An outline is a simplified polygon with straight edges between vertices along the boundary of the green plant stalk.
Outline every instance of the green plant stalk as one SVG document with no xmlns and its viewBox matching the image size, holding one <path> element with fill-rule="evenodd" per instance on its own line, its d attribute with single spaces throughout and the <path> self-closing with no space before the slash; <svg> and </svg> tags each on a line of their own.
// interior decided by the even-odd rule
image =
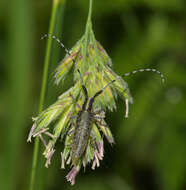
<svg viewBox="0 0 186 190">
<path fill-rule="evenodd" d="M 92 9 L 93 0 L 90 0 L 89 3 L 89 11 L 87 21 L 87 26 L 86 26 L 87 28 L 90 23 L 91 25 L 91 21 Z"/>
<path fill-rule="evenodd" d="M 47 92 L 47 96 L 45 100 L 45 104 L 47 107 L 51 104 L 56 101 L 57 96 L 58 88 L 55 88 L 57 87 L 53 85 L 53 75 L 49 75 L 48 80 Z M 59 6 L 57 15 L 56 20 L 55 34 L 57 37 L 61 37 L 62 36 L 63 28 L 64 13 L 66 2 L 66 0 L 63 0 L 63 4 L 62 2 L 60 6 Z M 51 58 L 53 63 L 50 65 L 49 66 L 49 73 L 52 73 L 56 68 L 59 63 L 60 58 L 61 60 L 61 55 L 63 51 L 59 46 L 58 44 L 54 43 L 53 42 L 52 49 L 52 56 Z"/>
<path fill-rule="evenodd" d="M 39 111 L 40 114 L 43 110 L 45 97 L 47 82 L 48 70 L 50 58 L 51 54 L 49 53 L 51 52 L 52 38 L 48 38 L 47 42 L 46 55 L 45 54 L 44 68 L 43 75 L 42 84 L 40 96 Z M 36 176 L 36 169 L 38 158 L 39 144 L 39 140 L 38 136 L 35 140 L 34 145 L 34 149 L 32 166 L 31 175 L 30 185 L 29 189 L 32 190 L 34 189 L 35 180 Z M 52 10 L 50 22 L 49 27 L 49 33 L 52 34 L 53 34 L 55 26 L 56 15 L 58 7 L 60 2 L 56 0 L 53 0 Z"/>
<path fill-rule="evenodd" d="M 85 34 L 85 44 L 83 50 L 83 71 L 84 73 L 86 62 L 86 57 L 87 59 L 86 53 L 87 55 L 87 49 L 88 43 L 90 32 L 92 30 L 90 30 L 92 26 L 91 20 L 92 10 L 92 4 L 93 0 L 89 0 L 89 9 L 87 21 L 86 25 Z"/>
<path fill-rule="evenodd" d="M 42 155 L 38 160 L 38 170 L 36 174 L 37 177 L 39 174 L 39 181 L 37 184 L 38 189 L 42 190 L 46 189 L 47 184 L 46 183 L 49 174 L 49 170 L 48 170 L 44 168 L 43 170 L 43 166 L 46 160 L 45 159 Z M 47 94 L 45 98 L 45 106 L 47 107 L 56 101 L 58 90 L 59 89 L 55 87 L 53 83 L 53 75 L 50 75 L 49 73 L 48 78 L 47 89 L 46 94 Z M 63 24 L 64 13 L 65 5 L 66 0 L 63 0 L 63 1 L 58 8 L 57 13 L 55 24 L 55 34 L 57 37 L 61 37 L 62 36 Z M 56 69 L 58 62 L 59 64 L 59 59 L 61 59 L 61 49 L 58 45 L 57 43 L 52 43 L 52 55 L 50 59 L 53 62 L 49 66 L 48 72 L 51 73 Z M 55 166 L 51 168 L 50 169 L 51 174 L 52 173 L 56 171 L 56 167 Z"/>
</svg>

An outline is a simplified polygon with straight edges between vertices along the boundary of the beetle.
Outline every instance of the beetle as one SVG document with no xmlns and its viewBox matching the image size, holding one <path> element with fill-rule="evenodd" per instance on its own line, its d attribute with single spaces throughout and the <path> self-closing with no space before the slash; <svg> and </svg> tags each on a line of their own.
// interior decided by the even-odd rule
<svg viewBox="0 0 186 190">
<path fill-rule="evenodd" d="M 71 156 L 73 164 L 75 164 L 76 165 L 78 160 L 79 160 L 84 153 L 86 149 L 88 143 L 89 135 L 90 137 L 91 127 L 92 121 L 97 119 L 95 116 L 95 115 L 100 112 L 98 110 L 95 114 L 93 111 L 93 105 L 95 98 L 99 96 L 103 91 L 103 89 L 102 89 L 95 93 L 95 95 L 89 99 L 88 92 L 84 84 L 82 84 L 82 88 L 85 96 L 85 99 L 81 109 L 79 111 L 77 115 L 77 119 L 76 119 L 74 135 L 72 143 L 72 152 Z M 78 70 L 79 74 L 82 79 L 80 71 Z"/>
<path fill-rule="evenodd" d="M 82 84 L 82 89 L 84 93 L 85 97 L 84 103 L 78 113 L 75 125 L 74 138 L 73 136 L 72 147 L 72 156 L 71 154 L 72 162 L 75 166 L 80 158 L 81 158 L 85 151 L 87 146 L 91 130 L 91 125 L 93 121 L 98 119 L 95 116 L 99 111 L 95 113 L 94 113 L 93 109 L 93 105 L 96 98 L 103 93 L 103 92 L 106 88 L 117 80 L 118 79 L 114 79 L 107 84 L 100 90 L 95 93 L 91 98 L 89 98 L 87 89 L 86 88 L 84 84 Z M 150 71 L 158 73 L 161 77 L 163 83 L 165 81 L 163 74 L 159 71 L 155 69 L 151 69 L 147 68 L 149 69 L 142 69 L 133 71 L 129 73 L 124 73 L 126 74 L 121 75 L 121 77 L 125 76 L 129 76 L 130 74 L 134 74 L 138 72 Z M 80 75 L 81 80 L 82 82 L 82 77 L 80 72 L 78 68 L 78 71 Z"/>
</svg>

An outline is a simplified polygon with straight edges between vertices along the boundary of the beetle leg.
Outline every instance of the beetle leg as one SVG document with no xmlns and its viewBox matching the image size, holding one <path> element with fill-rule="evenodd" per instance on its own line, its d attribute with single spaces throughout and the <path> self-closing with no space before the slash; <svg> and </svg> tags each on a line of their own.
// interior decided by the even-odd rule
<svg viewBox="0 0 186 190">
<path fill-rule="evenodd" d="M 77 116 L 73 115 L 75 116 L 71 116 L 70 121 L 72 125 L 75 125 L 75 122 L 77 118 Z"/>
<path fill-rule="evenodd" d="M 68 131 L 67 135 L 70 136 L 71 136 L 73 133 L 74 135 L 75 129 L 71 129 L 73 130 Z"/>
<path fill-rule="evenodd" d="M 97 149 L 96 140 L 96 139 L 92 132 L 90 134 L 91 139 L 90 137 L 90 143 L 91 145 L 94 149 L 95 151 Z"/>
<path fill-rule="evenodd" d="M 100 125 L 105 126 L 103 125 L 107 125 L 106 124 L 104 120 L 105 116 L 105 113 L 102 109 L 101 111 L 100 109 L 99 114 L 94 114 L 93 112 L 92 117 L 92 119 L 97 123 Z"/>
<path fill-rule="evenodd" d="M 101 120 L 105 118 L 105 116 L 98 116 L 94 115 L 93 118 L 97 120 Z"/>
<path fill-rule="evenodd" d="M 114 143 L 114 139 L 110 130 L 110 128 L 104 120 L 101 121 L 103 122 L 96 120 L 96 125 L 97 125 L 99 130 L 102 131 L 102 132 L 107 139 L 109 143 L 112 143 L 110 144 Z"/>
<path fill-rule="evenodd" d="M 103 119 L 99 120 L 95 118 L 95 121 L 98 126 L 101 125 L 101 126 L 108 127 L 109 128 L 105 121 Z"/>
<path fill-rule="evenodd" d="M 94 111 L 92 115 L 93 119 L 99 120 L 103 120 L 105 117 L 105 111 L 102 109 L 98 109 Z"/>
<path fill-rule="evenodd" d="M 69 136 L 73 133 L 71 131 L 75 130 L 72 128 L 75 126 L 75 122 L 71 121 L 69 125 L 68 124 L 67 128 L 65 128 L 61 134 L 61 140 L 62 142 L 65 136 Z"/>
<path fill-rule="evenodd" d="M 72 144 L 66 144 L 65 147 L 69 147 L 68 148 L 72 147 Z"/>
<path fill-rule="evenodd" d="M 96 114 L 100 114 L 105 113 L 104 109 L 102 108 L 96 108 L 94 111 L 93 109 L 93 113 Z"/>
</svg>

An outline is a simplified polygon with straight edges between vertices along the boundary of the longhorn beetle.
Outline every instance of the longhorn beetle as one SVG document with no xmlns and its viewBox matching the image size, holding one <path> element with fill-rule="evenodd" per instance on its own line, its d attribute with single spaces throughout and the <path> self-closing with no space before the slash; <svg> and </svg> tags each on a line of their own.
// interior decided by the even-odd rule
<svg viewBox="0 0 186 190">
<path fill-rule="evenodd" d="M 91 97 L 89 98 L 87 89 L 84 84 L 83 82 L 83 78 L 81 74 L 79 69 L 77 70 L 80 76 L 81 84 L 83 92 L 84 92 L 85 98 L 84 102 L 77 115 L 75 126 L 75 130 L 73 134 L 72 148 L 72 152 L 71 157 L 73 165 L 77 165 L 79 160 L 83 155 L 85 152 L 88 142 L 89 137 L 91 132 L 91 125 L 93 121 L 93 120 L 97 120 L 95 116 L 97 114 L 99 114 L 99 112 L 94 112 L 93 107 L 94 102 L 97 97 L 102 94 L 103 91 L 110 85 L 119 79 L 117 78 L 111 81 L 98 91 Z M 161 72 L 155 69 L 152 69 L 148 68 L 146 69 L 141 69 L 133 71 L 132 72 L 123 74 L 121 77 L 128 76 L 131 74 L 134 74 L 138 72 L 151 71 L 156 73 L 159 74 L 163 83 L 165 82 L 164 76 Z M 60 45 L 63 49 L 64 48 L 66 53 L 71 57 L 70 53 L 65 47 L 61 41 L 57 38 L 56 37 L 49 34 L 45 34 L 41 39 L 45 38 L 46 37 L 51 37 L 57 41 Z M 126 110 L 126 117 L 128 114 L 128 102 L 125 104 L 127 105 Z M 72 57 L 72 61 L 76 64 L 73 58 Z M 101 118 L 104 119 L 104 117 Z"/>
</svg>

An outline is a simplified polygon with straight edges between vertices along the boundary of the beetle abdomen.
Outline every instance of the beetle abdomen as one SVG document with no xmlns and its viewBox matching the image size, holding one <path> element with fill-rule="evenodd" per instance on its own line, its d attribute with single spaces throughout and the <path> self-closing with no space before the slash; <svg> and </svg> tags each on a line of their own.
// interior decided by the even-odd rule
<svg viewBox="0 0 186 190">
<path fill-rule="evenodd" d="M 84 153 L 86 149 L 88 143 L 88 139 L 90 134 L 91 124 L 91 117 L 89 112 L 85 111 L 82 112 L 78 115 L 76 128 L 74 134 L 74 136 L 72 144 L 72 161 L 75 165 Z"/>
</svg>

